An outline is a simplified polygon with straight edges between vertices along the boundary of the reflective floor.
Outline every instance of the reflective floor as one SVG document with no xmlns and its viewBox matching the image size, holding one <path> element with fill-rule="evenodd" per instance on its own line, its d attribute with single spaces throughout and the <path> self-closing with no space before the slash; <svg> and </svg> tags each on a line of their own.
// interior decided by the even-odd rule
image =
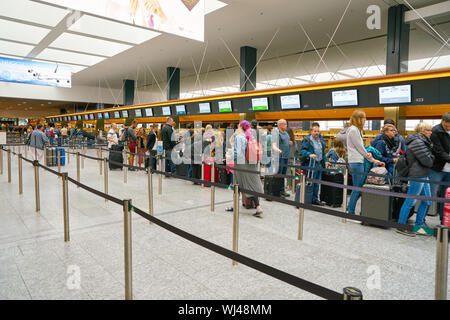
<svg viewBox="0 0 450 320">
<path fill-rule="evenodd" d="M 69 184 L 70 220 L 70 242 L 64 242 L 61 178 L 40 169 L 41 213 L 35 213 L 34 176 L 32 165 L 23 162 L 23 195 L 18 195 L 18 177 L 17 158 L 12 156 L 12 184 L 7 183 L 6 153 L 3 153 L 3 174 L 0 179 L 0 299 L 124 299 L 123 211 L 121 207 L 78 188 L 74 184 Z M 354 223 L 342 223 L 341 219 L 309 211 L 305 211 L 304 240 L 298 242 L 298 209 L 262 200 L 264 215 L 262 219 L 252 217 L 253 211 L 241 208 L 239 235 L 239 253 L 299 277 L 339 292 L 345 287 L 352 286 L 361 289 L 365 299 L 434 299 L 436 248 L 436 238 L 419 236 L 411 238 L 397 234 L 393 230 L 362 226 Z M 231 261 L 155 226 L 133 213 L 133 295 L 138 299 L 321 299 L 316 296 L 242 265 L 232 266 Z M 232 205 L 233 191 L 216 189 L 216 211 L 210 212 L 210 190 L 185 181 L 163 178 L 163 195 L 157 195 L 158 178 L 154 175 L 154 200 L 155 216 L 170 224 L 228 249 L 232 249 L 232 214 L 225 212 L 225 208 Z M 109 173 L 109 192 L 119 199 L 132 199 L 135 206 L 148 212 L 147 177 L 143 172 L 129 172 L 127 185 L 120 170 Z M 80 181 L 103 192 L 103 181 L 98 162 L 86 159 Z M 75 157 L 61 171 L 76 179 Z M 437 217 L 427 217 L 427 223 L 432 226 L 438 223 Z M 97 156 L 92 150 L 88 155 Z"/>
</svg>

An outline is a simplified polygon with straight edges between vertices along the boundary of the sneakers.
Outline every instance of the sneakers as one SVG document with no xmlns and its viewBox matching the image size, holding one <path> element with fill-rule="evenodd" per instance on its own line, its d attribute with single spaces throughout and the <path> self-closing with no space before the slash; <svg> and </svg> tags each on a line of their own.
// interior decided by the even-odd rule
<svg viewBox="0 0 450 320">
<path fill-rule="evenodd" d="M 234 208 L 232 207 L 227 207 L 226 210 L 228 212 L 233 212 L 234 210 Z"/>
<path fill-rule="evenodd" d="M 258 218 L 262 218 L 263 212 L 264 211 L 259 210 L 261 211 L 257 211 L 254 215 L 253 213 L 253 216 Z"/>
<path fill-rule="evenodd" d="M 398 228 L 397 230 L 396 228 L 396 232 L 403 235 L 411 237 L 415 237 L 416 236 L 416 232 L 415 234 L 414 232 L 403 229 Z"/>
<path fill-rule="evenodd" d="M 290 194 L 289 194 L 285 192 L 282 192 L 280 193 L 281 197 L 290 197 Z"/>
<path fill-rule="evenodd" d="M 319 200 L 317 201 L 313 201 L 312 204 L 314 205 L 321 206 L 325 206 L 325 202 Z"/>
</svg>

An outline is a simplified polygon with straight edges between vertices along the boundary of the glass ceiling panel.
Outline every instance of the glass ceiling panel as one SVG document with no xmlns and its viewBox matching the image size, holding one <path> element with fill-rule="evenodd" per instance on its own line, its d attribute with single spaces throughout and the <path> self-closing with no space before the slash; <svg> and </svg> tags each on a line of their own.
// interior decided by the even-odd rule
<svg viewBox="0 0 450 320">
<path fill-rule="evenodd" d="M 35 58 L 59 62 L 73 64 L 79 64 L 83 65 L 92 66 L 106 59 L 101 57 L 95 56 L 82 54 L 69 52 L 55 49 L 46 49 Z"/>
<path fill-rule="evenodd" d="M 31 26 L 26 24 L 14 22 L 6 20 L 0 19 L 0 38 L 8 40 L 12 40 L 34 44 L 38 44 L 50 31 L 50 29 L 43 28 Z"/>
<path fill-rule="evenodd" d="M 27 21 L 44 25 L 54 27 L 65 17 L 68 15 L 69 11 L 64 9 L 58 8 L 40 3 L 35 2 L 28 0 L 0 0 L 0 16 L 4 16 L 20 20 Z"/>
<path fill-rule="evenodd" d="M 35 46 L 16 43 L 13 42 L 0 40 L 0 54 L 6 54 L 19 56 L 24 57 L 28 55 L 32 50 Z"/>
<path fill-rule="evenodd" d="M 87 15 L 83 15 L 76 23 L 72 25 L 69 29 L 71 31 L 87 34 L 110 39 L 122 41 L 134 44 L 140 44 L 158 36 L 160 33 L 116 22 Z"/>
<path fill-rule="evenodd" d="M 131 48 L 132 46 L 122 44 L 115 42 L 108 41 L 77 35 L 68 33 L 64 33 L 54 41 L 49 47 L 64 49 L 83 52 L 92 54 L 96 54 L 111 57 Z"/>
</svg>

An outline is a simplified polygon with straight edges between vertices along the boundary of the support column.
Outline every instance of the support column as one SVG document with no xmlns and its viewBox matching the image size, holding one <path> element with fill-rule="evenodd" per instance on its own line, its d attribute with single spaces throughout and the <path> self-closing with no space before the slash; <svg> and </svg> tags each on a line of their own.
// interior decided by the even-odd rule
<svg viewBox="0 0 450 320">
<path fill-rule="evenodd" d="M 171 67 L 167 67 L 167 100 L 171 101 L 172 100 L 179 100 L 180 98 L 180 70 L 179 68 Z"/>
<path fill-rule="evenodd" d="M 240 92 L 253 91 L 256 89 L 256 71 L 257 53 L 257 49 L 251 47 L 245 46 L 240 48 L 240 65 L 241 69 L 240 76 Z"/>
<path fill-rule="evenodd" d="M 133 80 L 124 80 L 124 91 L 123 102 L 124 106 L 134 105 L 135 87 L 135 81 Z"/>
</svg>

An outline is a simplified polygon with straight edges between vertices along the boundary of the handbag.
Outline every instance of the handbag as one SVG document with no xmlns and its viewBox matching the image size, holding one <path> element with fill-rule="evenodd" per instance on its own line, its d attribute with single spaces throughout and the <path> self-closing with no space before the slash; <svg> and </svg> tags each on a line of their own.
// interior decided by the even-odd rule
<svg viewBox="0 0 450 320">
<path fill-rule="evenodd" d="M 386 184 L 386 180 L 384 177 L 374 176 L 368 176 L 367 179 L 366 183 L 368 184 L 379 185 L 384 185 Z M 386 168 L 384 167 L 374 167 L 370 170 L 370 174 L 371 173 L 379 175 L 384 175 L 386 176 L 388 172 Z"/>
</svg>

